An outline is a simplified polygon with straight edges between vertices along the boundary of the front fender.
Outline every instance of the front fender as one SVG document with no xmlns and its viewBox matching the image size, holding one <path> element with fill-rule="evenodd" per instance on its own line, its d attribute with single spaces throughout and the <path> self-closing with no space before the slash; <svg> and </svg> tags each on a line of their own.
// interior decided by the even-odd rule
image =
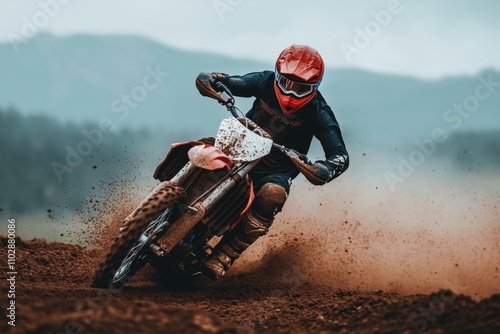
<svg viewBox="0 0 500 334">
<path fill-rule="evenodd" d="M 231 169 L 233 164 L 231 160 L 220 150 L 210 145 L 205 144 L 201 144 L 193 147 L 188 151 L 188 155 L 189 159 L 195 166 L 208 170 L 214 170 L 224 168 Z"/>
</svg>

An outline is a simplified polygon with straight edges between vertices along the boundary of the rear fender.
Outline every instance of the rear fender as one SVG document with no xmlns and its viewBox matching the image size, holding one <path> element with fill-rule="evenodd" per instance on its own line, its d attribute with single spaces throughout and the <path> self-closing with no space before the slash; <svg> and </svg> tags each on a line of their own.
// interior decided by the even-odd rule
<svg viewBox="0 0 500 334">
<path fill-rule="evenodd" d="M 154 178 L 163 181 L 172 179 L 186 164 L 189 160 L 197 167 L 209 170 L 214 170 L 224 168 L 231 169 L 233 165 L 232 161 L 220 150 L 205 142 L 199 141 L 191 141 L 189 142 L 177 143 L 172 145 L 171 148 L 164 159 L 157 167 L 154 173 Z"/>
<path fill-rule="evenodd" d="M 191 142 L 176 143 L 172 145 L 169 151 L 166 156 L 163 160 L 157 167 L 154 173 L 153 177 L 161 182 L 172 179 L 186 164 L 189 161 L 188 152 L 192 147 L 200 145 L 204 145 L 204 143 L 199 141 L 189 141 Z"/>
</svg>

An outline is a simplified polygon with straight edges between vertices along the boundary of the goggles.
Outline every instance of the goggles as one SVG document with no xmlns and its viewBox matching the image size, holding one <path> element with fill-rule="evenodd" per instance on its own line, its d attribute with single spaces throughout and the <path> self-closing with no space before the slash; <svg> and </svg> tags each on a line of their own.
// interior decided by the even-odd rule
<svg viewBox="0 0 500 334">
<path fill-rule="evenodd" d="M 314 84 L 302 83 L 289 79 L 282 75 L 278 73 L 277 68 L 275 71 L 275 76 L 279 89 L 285 94 L 293 95 L 298 98 L 304 97 L 310 94 L 315 90 L 317 90 L 322 80 Z"/>
</svg>

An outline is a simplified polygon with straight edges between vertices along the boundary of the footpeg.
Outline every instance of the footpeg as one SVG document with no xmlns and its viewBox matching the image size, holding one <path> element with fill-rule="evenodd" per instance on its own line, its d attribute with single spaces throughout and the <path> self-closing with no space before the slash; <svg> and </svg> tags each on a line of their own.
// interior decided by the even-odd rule
<svg viewBox="0 0 500 334">
<path fill-rule="evenodd" d="M 150 249 L 152 253 L 157 259 L 161 259 L 166 253 L 161 247 L 154 243 L 152 245 L 151 243 Z"/>
</svg>

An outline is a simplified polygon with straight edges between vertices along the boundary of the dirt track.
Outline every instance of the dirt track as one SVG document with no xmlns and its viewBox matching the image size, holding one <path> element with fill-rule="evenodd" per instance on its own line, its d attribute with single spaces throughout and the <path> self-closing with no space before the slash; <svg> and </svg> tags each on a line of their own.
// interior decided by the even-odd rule
<svg viewBox="0 0 500 334">
<path fill-rule="evenodd" d="M 402 295 L 380 291 L 364 292 L 336 290 L 323 286 L 297 282 L 280 264 L 279 254 L 274 254 L 257 269 L 243 274 L 230 274 L 217 283 L 201 280 L 186 288 L 168 289 L 158 281 L 162 280 L 150 269 L 137 276 L 125 290 L 117 291 L 93 289 L 89 287 L 92 274 L 102 256 L 100 251 L 62 243 L 48 243 L 42 240 L 25 241 L 17 239 L 17 266 L 16 299 L 17 307 L 16 328 L 8 326 L 5 319 L 0 325 L 0 333 L 212 333 L 291 332 L 295 333 L 320 332 L 370 333 L 374 332 L 479 333 L 500 333 L 500 295 L 495 295 L 477 302 L 466 296 L 456 295 L 449 291 L 441 291 L 428 295 Z M 0 239 L 0 257 L 5 259 L 6 237 Z M 1 307 L 5 310 L 7 298 L 1 298 Z M 6 281 L 2 278 L 2 292 Z M 5 263 L 0 270 L 6 272 Z"/>
</svg>

